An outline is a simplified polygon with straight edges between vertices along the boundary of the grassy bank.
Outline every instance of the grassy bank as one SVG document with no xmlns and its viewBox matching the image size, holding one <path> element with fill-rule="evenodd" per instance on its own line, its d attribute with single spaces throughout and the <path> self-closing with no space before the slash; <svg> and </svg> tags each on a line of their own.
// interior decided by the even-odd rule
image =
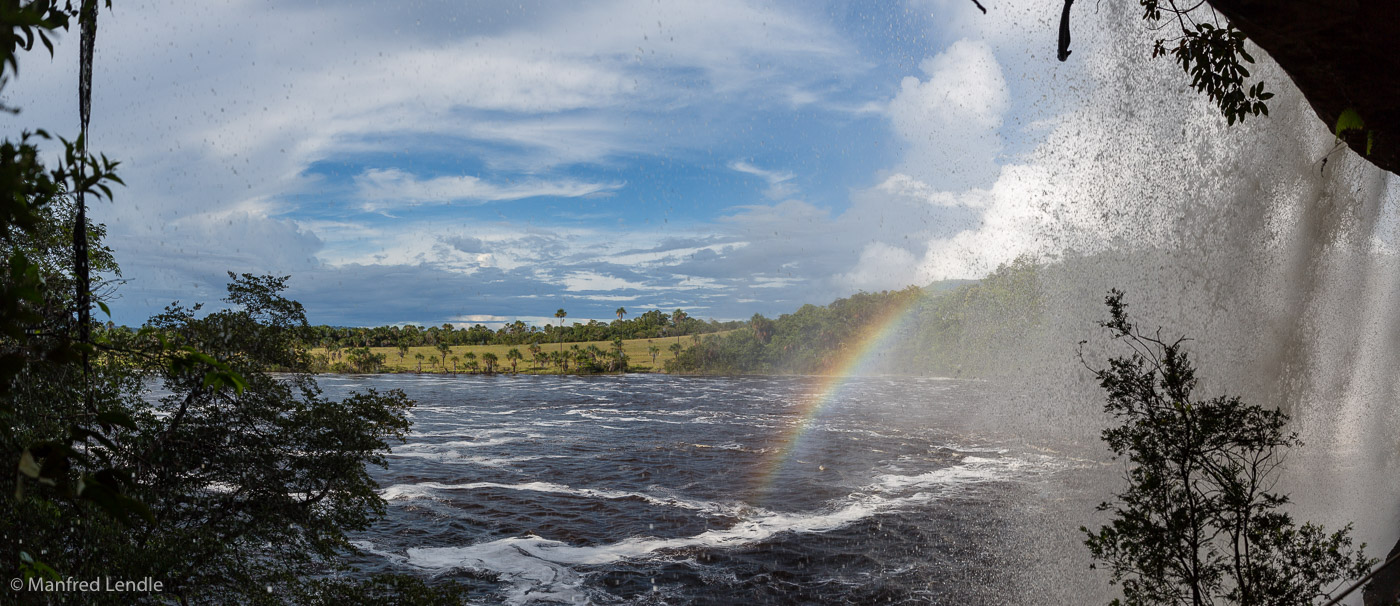
<svg viewBox="0 0 1400 606">
<path fill-rule="evenodd" d="M 547 363 L 537 367 L 527 346 L 503 345 L 452 346 L 444 364 L 443 352 L 432 346 L 410 347 L 401 357 L 400 350 L 394 347 L 370 347 L 371 353 L 384 356 L 385 361 L 379 372 L 419 372 L 420 361 L 415 355 L 422 354 L 421 373 L 454 373 L 453 356 L 459 357 L 455 372 L 462 373 L 468 372 L 464 365 L 466 354 L 474 354 L 479 365 L 484 354 L 493 353 L 498 359 L 496 372 L 511 372 L 510 362 L 506 356 L 511 349 L 518 349 L 525 359 L 518 362 L 516 372 L 523 374 L 573 374 L 573 368 L 566 372 Z M 629 361 L 628 372 L 661 372 L 667 360 L 674 356 L 669 347 L 678 342 L 676 338 L 623 340 L 623 347 Z M 592 341 L 590 342 L 562 343 L 565 352 L 575 346 L 585 349 L 591 345 L 606 351 L 613 347 L 610 341 Z M 561 343 L 540 343 L 542 349 L 545 353 L 559 351 Z M 330 357 L 331 352 L 327 348 L 313 348 L 312 354 Z M 683 346 L 688 347 L 694 344 L 694 339 L 688 336 L 678 339 Z M 660 349 L 653 361 L 649 348 L 653 345 Z M 484 372 L 484 364 L 475 371 Z M 346 350 L 341 350 L 342 358 Z"/>
</svg>

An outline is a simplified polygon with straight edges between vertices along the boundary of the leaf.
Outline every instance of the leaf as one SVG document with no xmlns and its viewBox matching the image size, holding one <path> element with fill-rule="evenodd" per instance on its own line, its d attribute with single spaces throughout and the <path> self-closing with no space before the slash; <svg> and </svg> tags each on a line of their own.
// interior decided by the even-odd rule
<svg viewBox="0 0 1400 606">
<path fill-rule="evenodd" d="M 112 410 L 100 413 L 96 416 L 96 420 L 100 423 L 108 425 L 114 425 L 123 427 L 133 430 L 137 429 L 136 425 L 129 414 L 124 411 L 118 410 Z"/>
<path fill-rule="evenodd" d="M 1364 121 L 1355 110 L 1348 108 L 1338 118 L 1334 130 L 1335 136 L 1340 139 L 1343 133 L 1352 130 L 1362 130 L 1366 127 Z"/>
<path fill-rule="evenodd" d="M 39 478 L 40 467 L 37 463 L 28 449 L 24 449 L 19 464 L 19 471 L 30 478 Z"/>
<path fill-rule="evenodd" d="M 111 315 L 111 311 L 108 305 L 101 301 L 97 301 L 96 304 L 110 319 Z"/>
</svg>

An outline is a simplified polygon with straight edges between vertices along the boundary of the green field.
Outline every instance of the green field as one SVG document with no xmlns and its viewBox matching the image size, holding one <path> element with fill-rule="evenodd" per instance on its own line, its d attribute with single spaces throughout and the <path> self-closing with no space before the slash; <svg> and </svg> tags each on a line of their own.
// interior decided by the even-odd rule
<svg viewBox="0 0 1400 606">
<path fill-rule="evenodd" d="M 394 347 L 372 347 L 370 352 L 385 355 L 385 363 L 381 372 L 417 372 L 419 361 L 415 359 L 415 354 L 423 354 L 422 373 L 453 373 L 452 356 L 462 356 L 469 352 L 475 353 L 479 364 L 484 353 L 493 353 L 499 358 L 497 372 L 510 372 L 510 364 L 505 354 L 514 347 L 526 358 L 518 363 L 517 371 L 521 373 L 540 374 L 564 374 L 564 372 L 547 364 L 542 368 L 536 368 L 527 345 L 482 345 L 478 346 L 452 346 L 444 368 L 442 354 L 436 347 L 430 346 L 411 347 L 401 359 L 399 349 Z M 629 372 L 661 372 L 666 361 L 672 357 L 669 347 L 678 341 L 673 337 L 665 338 L 624 340 L 624 350 L 629 360 Z M 567 350 L 574 344 L 585 350 L 590 344 L 606 351 L 611 350 L 613 343 L 606 341 L 563 343 L 562 347 Z M 662 350 L 658 353 L 654 366 L 647 346 L 656 344 Z M 540 343 L 545 352 L 558 351 L 561 345 L 557 343 Z M 691 336 L 680 337 L 680 344 L 688 347 L 694 342 Z M 328 350 L 323 348 L 313 348 L 313 354 L 328 355 Z M 457 372 L 466 372 L 459 361 Z"/>
</svg>

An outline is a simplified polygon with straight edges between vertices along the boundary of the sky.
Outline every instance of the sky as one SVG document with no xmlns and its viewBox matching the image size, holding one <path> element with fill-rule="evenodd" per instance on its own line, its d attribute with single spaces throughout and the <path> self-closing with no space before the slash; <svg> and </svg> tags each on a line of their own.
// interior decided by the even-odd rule
<svg viewBox="0 0 1400 606">
<path fill-rule="evenodd" d="M 228 271 L 291 275 L 289 295 L 305 303 L 311 322 L 339 325 L 549 323 L 560 307 L 573 319 L 611 319 L 615 310 L 684 309 L 692 316 L 725 320 L 780 314 L 852 294 L 983 275 L 1016 255 L 1045 248 L 1023 220 L 1047 185 L 1046 144 L 1082 111 L 1097 55 L 1115 52 L 1092 26 L 1077 30 L 1071 62 L 1054 60 L 1059 10 L 1055 3 L 984 0 L 985 16 L 969 0 L 911 0 L 900 2 L 599 1 L 595 2 L 149 2 L 121 0 L 99 17 L 90 147 L 122 161 L 116 200 L 93 205 L 126 279 L 111 305 L 114 321 L 135 326 L 173 301 L 218 304 Z M 76 132 L 76 35 L 61 36 L 54 58 L 31 52 L 3 96 L 23 113 L 1 117 L 6 135 L 39 127 L 70 136 Z"/>
</svg>

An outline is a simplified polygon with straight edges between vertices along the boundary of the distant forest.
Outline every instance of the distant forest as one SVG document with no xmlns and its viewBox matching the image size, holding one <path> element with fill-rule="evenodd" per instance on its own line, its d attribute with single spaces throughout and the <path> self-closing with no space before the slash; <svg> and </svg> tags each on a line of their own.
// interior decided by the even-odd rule
<svg viewBox="0 0 1400 606">
<path fill-rule="evenodd" d="M 741 321 L 721 322 L 697 319 L 678 309 L 670 313 L 653 309 L 626 320 L 624 310 L 619 309 L 619 319 L 608 323 L 592 320 L 567 326 L 547 324 L 543 327 L 528 325 L 519 320 L 494 330 L 481 324 L 462 329 L 446 323 L 441 326 L 383 326 L 371 328 L 317 325 L 305 327 L 299 332 L 301 345 L 306 348 L 319 348 L 335 350 L 365 347 L 388 347 L 401 348 L 446 345 L 451 346 L 518 345 L 557 343 L 570 343 L 692 336 L 737 329 L 748 324 Z M 116 331 L 131 331 L 122 327 L 108 327 Z"/>
<path fill-rule="evenodd" d="M 384 368 L 385 354 L 373 354 L 368 348 L 394 348 L 405 354 L 411 347 L 530 346 L 537 344 L 608 342 L 675 338 L 663 368 L 668 373 L 725 375 L 746 374 L 822 374 L 842 372 L 844 363 L 867 352 L 858 351 L 874 331 L 887 332 L 866 358 L 875 363 L 859 370 L 890 374 L 959 377 L 991 376 L 1018 349 L 1033 339 L 1041 326 L 1044 303 L 1039 280 L 1046 266 L 1027 256 L 1003 265 L 981 280 L 956 280 L 875 293 L 861 292 L 823 306 L 809 304 L 773 319 L 757 314 L 746 321 L 699 320 L 678 309 L 670 313 L 652 309 L 629 318 L 625 309 L 618 308 L 616 321 L 579 323 L 537 326 L 518 321 L 494 329 L 478 324 L 468 327 L 415 325 L 366 327 L 304 326 L 293 332 L 302 350 L 324 349 L 331 360 L 316 367 L 323 371 L 348 372 L 403 371 Z M 131 328 L 107 326 L 109 338 L 131 337 Z M 598 365 L 596 371 L 634 369 L 624 358 L 618 364 Z M 338 368 L 333 361 L 348 353 L 348 362 Z M 589 367 L 579 361 L 577 372 Z M 568 363 L 558 366 L 568 372 Z"/>
<path fill-rule="evenodd" d="M 854 351 L 873 331 L 891 330 L 869 355 L 878 361 L 878 373 L 942 376 L 982 376 L 995 373 L 999 360 L 1025 343 L 1040 326 L 1044 304 L 1039 283 L 1040 264 L 1027 256 L 1001 266 L 983 280 L 972 282 L 941 282 L 922 288 L 912 286 L 903 290 L 856 294 L 822 306 L 807 304 L 793 313 L 770 319 L 758 314 L 736 330 L 699 339 L 666 363 L 667 372 L 710 374 L 820 374 L 840 371 L 842 363 L 864 352 Z M 885 325 L 891 314 L 902 314 L 902 321 Z"/>
</svg>

